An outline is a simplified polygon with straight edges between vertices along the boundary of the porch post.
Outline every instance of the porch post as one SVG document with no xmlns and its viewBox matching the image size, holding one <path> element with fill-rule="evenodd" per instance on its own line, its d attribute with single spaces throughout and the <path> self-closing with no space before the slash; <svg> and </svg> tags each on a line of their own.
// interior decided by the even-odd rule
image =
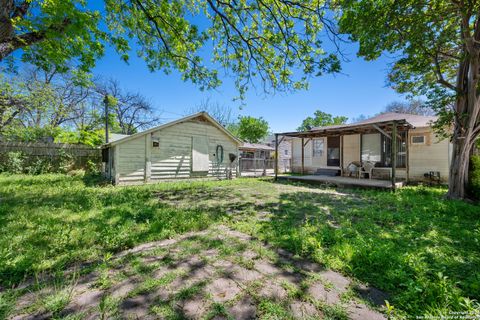
<svg viewBox="0 0 480 320">
<path fill-rule="evenodd" d="M 304 143 L 304 139 L 302 136 L 301 141 L 301 148 L 302 146 L 301 153 L 302 169 L 302 174 L 303 176 L 305 172 L 304 167 L 304 146 L 305 148 Z"/>
<path fill-rule="evenodd" d="M 343 144 L 344 136 L 343 133 L 340 137 L 340 174 L 341 172 L 340 176 L 343 176 L 343 158 Z"/>
<path fill-rule="evenodd" d="M 392 141 L 391 155 L 392 175 L 391 177 L 392 181 L 392 190 L 395 190 L 396 186 L 396 175 L 397 155 L 397 123 L 394 119 L 392 126 L 392 137 L 391 141 Z"/>
<path fill-rule="evenodd" d="M 408 184 L 409 180 L 409 146 L 409 130 L 407 130 L 406 133 L 406 142 L 405 140 L 406 146 L 406 181 Z"/>
<path fill-rule="evenodd" d="M 278 150 L 278 134 L 275 134 L 275 156 L 274 160 L 275 162 L 274 168 L 275 174 L 275 182 L 278 178 L 278 157 L 279 159 Z"/>
</svg>

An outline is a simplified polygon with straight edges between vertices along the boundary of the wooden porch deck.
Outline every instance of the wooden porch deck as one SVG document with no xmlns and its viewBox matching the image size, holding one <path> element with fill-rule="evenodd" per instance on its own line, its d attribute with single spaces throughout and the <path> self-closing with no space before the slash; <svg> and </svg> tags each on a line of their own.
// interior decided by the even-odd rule
<svg viewBox="0 0 480 320">
<path fill-rule="evenodd" d="M 333 184 L 339 187 L 358 187 L 363 188 L 386 189 L 392 189 L 392 184 L 390 180 L 365 179 L 361 179 L 349 177 L 335 176 L 309 175 L 295 176 L 279 175 L 278 179 L 282 180 L 297 181 L 311 183 L 328 183 Z M 396 188 L 400 188 L 405 185 L 405 181 L 396 182 Z"/>
</svg>

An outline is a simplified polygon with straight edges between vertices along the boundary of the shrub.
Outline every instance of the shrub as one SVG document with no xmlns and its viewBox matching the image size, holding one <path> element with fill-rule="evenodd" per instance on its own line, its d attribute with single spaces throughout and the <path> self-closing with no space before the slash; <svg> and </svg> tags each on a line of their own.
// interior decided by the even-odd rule
<svg viewBox="0 0 480 320">
<path fill-rule="evenodd" d="M 25 171 L 29 174 L 35 174 L 33 175 L 40 174 L 49 173 L 53 171 L 52 168 L 52 164 L 50 159 L 39 157 L 34 158 L 27 167 L 26 165 Z"/>
<path fill-rule="evenodd" d="M 91 159 L 89 159 L 86 164 L 85 167 L 86 172 L 90 174 L 99 174 L 101 170 L 99 164 Z"/>
<path fill-rule="evenodd" d="M 74 157 L 70 154 L 62 150 L 59 154 L 58 161 L 58 172 L 62 173 L 66 173 L 73 169 L 75 162 Z"/>
<path fill-rule="evenodd" d="M 16 174 L 22 173 L 24 169 L 25 157 L 22 152 L 18 151 L 14 151 L 16 152 L 9 152 L 5 155 L 3 163 L 1 167 L 1 171 L 12 173 L 18 173 Z"/>
<path fill-rule="evenodd" d="M 475 155 L 477 156 L 472 156 L 470 162 L 470 168 L 469 187 L 468 189 L 470 196 L 478 200 L 480 200 L 480 155 Z"/>
</svg>

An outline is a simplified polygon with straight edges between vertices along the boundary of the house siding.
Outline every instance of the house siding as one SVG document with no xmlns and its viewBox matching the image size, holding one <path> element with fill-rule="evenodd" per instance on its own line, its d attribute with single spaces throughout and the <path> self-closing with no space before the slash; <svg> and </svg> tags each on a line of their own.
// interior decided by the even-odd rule
<svg viewBox="0 0 480 320">
<path fill-rule="evenodd" d="M 141 183 L 145 181 L 153 182 L 168 179 L 225 177 L 225 170 L 230 164 L 229 153 L 233 153 L 238 157 L 238 144 L 223 132 L 209 122 L 194 119 L 176 124 L 141 136 L 137 138 L 118 144 L 119 148 L 119 184 Z M 208 171 L 202 172 L 192 172 L 192 139 L 199 136 L 205 136 L 208 142 L 208 152 L 209 158 Z M 217 145 L 223 145 L 224 157 L 222 164 L 217 165 L 215 153 Z M 152 147 L 151 141 L 159 141 L 159 147 Z M 233 168 L 235 177 L 237 173 L 237 160 Z M 145 168 L 150 168 L 146 173 Z"/>
<path fill-rule="evenodd" d="M 414 181 L 421 181 L 425 179 L 424 174 L 430 171 L 439 171 L 443 182 L 447 181 L 449 172 L 449 161 L 451 150 L 450 144 L 448 140 L 438 138 L 430 127 L 423 127 L 409 130 L 409 180 Z M 344 169 L 351 161 L 360 161 L 361 135 L 359 134 L 343 135 L 343 159 L 342 164 Z M 326 138 L 324 138 L 324 152 L 322 158 L 312 158 L 312 144 L 310 140 L 305 147 L 305 173 L 310 174 L 315 172 L 321 168 L 326 168 Z M 301 138 L 292 138 L 292 172 L 301 173 L 302 166 L 301 161 Z M 411 137 L 416 134 L 421 134 L 425 135 L 425 144 L 421 145 L 416 145 L 411 143 Z M 396 173 L 398 178 L 406 179 L 407 173 L 405 168 L 397 168 Z"/>
<path fill-rule="evenodd" d="M 304 156 L 304 163 L 305 173 L 314 173 L 318 168 L 327 168 L 327 138 L 315 138 L 318 139 L 323 139 L 324 145 L 323 154 L 319 157 L 313 157 L 313 145 L 312 140 L 305 139 L 304 142 L 306 143 L 305 147 Z M 300 138 L 292 138 L 292 172 L 301 173 L 302 168 L 301 147 L 302 143 Z"/>
<path fill-rule="evenodd" d="M 450 142 L 446 139 L 441 139 L 435 135 L 432 129 L 428 127 L 418 128 L 409 131 L 409 176 L 411 180 L 424 180 L 424 174 L 430 171 L 439 171 L 443 182 L 448 180 L 449 170 Z M 412 135 L 416 134 L 420 134 L 425 135 L 425 144 L 417 145 L 412 143 Z"/>
<path fill-rule="evenodd" d="M 348 166 L 351 162 L 356 161 L 360 161 L 360 134 L 354 134 L 350 135 L 344 135 L 343 138 L 343 166 L 344 168 Z"/>
<path fill-rule="evenodd" d="M 141 136 L 117 145 L 114 147 L 119 150 L 116 154 L 117 165 L 118 183 L 143 182 L 145 174 L 145 136 Z"/>
</svg>

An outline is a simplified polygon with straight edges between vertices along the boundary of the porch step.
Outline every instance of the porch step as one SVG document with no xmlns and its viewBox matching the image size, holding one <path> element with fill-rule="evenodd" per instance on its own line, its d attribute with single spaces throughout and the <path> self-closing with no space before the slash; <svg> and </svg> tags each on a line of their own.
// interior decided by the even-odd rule
<svg viewBox="0 0 480 320">
<path fill-rule="evenodd" d="M 317 170 L 314 174 L 314 175 L 329 176 L 339 176 L 340 174 L 340 170 L 338 169 L 330 169 L 320 168 L 322 169 L 317 169 Z"/>
</svg>

